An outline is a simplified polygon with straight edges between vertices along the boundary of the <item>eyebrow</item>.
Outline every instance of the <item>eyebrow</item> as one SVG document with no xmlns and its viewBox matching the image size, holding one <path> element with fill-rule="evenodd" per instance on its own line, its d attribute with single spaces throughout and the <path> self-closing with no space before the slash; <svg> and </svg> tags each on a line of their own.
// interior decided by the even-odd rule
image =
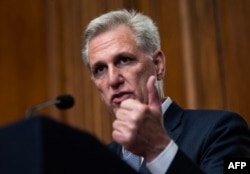
<svg viewBox="0 0 250 174">
<path fill-rule="evenodd" d="M 128 52 L 122 52 L 118 54 L 114 57 L 115 62 L 116 61 L 120 59 L 118 58 L 127 57 L 133 58 L 137 57 L 133 54 Z"/>
<path fill-rule="evenodd" d="M 122 57 L 120 56 L 125 57 L 135 57 L 135 55 L 129 52 L 122 52 L 118 54 L 118 57 Z"/>
<path fill-rule="evenodd" d="M 124 57 L 129 57 L 133 58 L 137 57 L 133 54 L 128 52 L 121 52 L 116 55 L 115 56 L 113 59 L 115 63 L 119 58 Z M 101 60 L 99 60 L 92 65 L 94 66 L 90 66 L 90 69 L 94 69 L 99 66 L 102 65 L 106 64 L 105 63 L 105 61 Z"/>
<path fill-rule="evenodd" d="M 95 63 L 91 66 L 90 65 L 90 70 L 92 74 L 93 72 L 93 70 L 94 72 L 97 67 L 105 64 L 103 61 L 98 61 Z"/>
</svg>

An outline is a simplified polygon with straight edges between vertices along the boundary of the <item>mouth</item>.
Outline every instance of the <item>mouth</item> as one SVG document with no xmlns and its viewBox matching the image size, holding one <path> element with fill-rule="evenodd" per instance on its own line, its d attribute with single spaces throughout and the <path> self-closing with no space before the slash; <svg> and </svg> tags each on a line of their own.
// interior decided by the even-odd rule
<svg viewBox="0 0 250 174">
<path fill-rule="evenodd" d="M 121 102 L 129 98 L 131 98 L 132 94 L 129 92 L 122 92 L 112 95 L 111 100 L 112 103 L 116 105 L 120 105 Z"/>
</svg>

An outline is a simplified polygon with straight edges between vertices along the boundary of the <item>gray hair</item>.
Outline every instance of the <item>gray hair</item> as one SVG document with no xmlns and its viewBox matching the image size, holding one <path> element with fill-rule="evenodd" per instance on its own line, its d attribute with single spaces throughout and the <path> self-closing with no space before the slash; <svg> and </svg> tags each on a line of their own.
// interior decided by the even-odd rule
<svg viewBox="0 0 250 174">
<path fill-rule="evenodd" d="M 140 49 L 141 48 L 148 55 L 149 58 L 152 58 L 154 52 L 158 49 L 160 49 L 160 39 L 157 26 L 154 23 L 151 18 L 133 10 L 129 11 L 125 10 L 120 10 L 116 11 L 112 11 L 102 15 L 92 20 L 87 27 L 84 34 L 84 39 L 82 53 L 83 59 L 85 64 L 89 67 L 88 49 L 90 41 L 97 35 L 113 28 L 119 25 L 125 25 L 130 27 L 135 37 L 135 41 Z M 163 97 L 163 86 L 162 81 L 157 81 L 157 87 L 159 91 L 161 97 Z"/>
</svg>

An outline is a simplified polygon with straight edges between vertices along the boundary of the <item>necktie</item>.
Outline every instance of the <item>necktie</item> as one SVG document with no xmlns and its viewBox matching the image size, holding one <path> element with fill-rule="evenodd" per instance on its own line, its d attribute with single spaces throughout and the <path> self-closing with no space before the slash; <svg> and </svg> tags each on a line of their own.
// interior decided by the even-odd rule
<svg viewBox="0 0 250 174">
<path fill-rule="evenodd" d="M 141 161 L 140 157 L 134 154 L 129 151 L 128 152 L 125 148 L 123 154 L 123 160 L 133 168 L 137 171 L 139 171 L 141 163 Z"/>
</svg>

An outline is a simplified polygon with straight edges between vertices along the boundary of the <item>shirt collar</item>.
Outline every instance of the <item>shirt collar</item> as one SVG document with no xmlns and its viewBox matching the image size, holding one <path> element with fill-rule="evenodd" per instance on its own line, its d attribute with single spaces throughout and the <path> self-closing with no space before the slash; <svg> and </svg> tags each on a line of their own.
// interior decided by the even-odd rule
<svg viewBox="0 0 250 174">
<path fill-rule="evenodd" d="M 164 102 L 163 102 L 161 106 L 162 112 L 163 113 L 167 112 L 166 111 L 169 107 L 172 102 L 171 98 L 169 97 L 167 97 Z"/>
</svg>

